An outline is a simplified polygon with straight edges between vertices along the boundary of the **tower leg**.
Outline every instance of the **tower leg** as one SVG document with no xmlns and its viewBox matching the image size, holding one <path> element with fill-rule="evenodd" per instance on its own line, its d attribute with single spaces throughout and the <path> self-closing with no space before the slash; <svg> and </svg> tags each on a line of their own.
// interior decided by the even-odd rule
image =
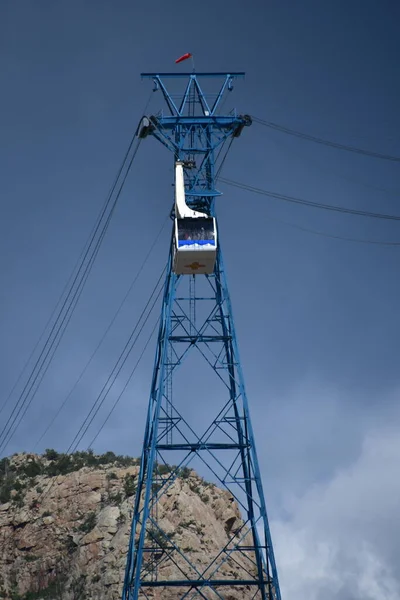
<svg viewBox="0 0 400 600">
<path fill-rule="evenodd" d="M 245 600 L 281 600 L 279 585 L 258 462 L 221 251 L 219 249 L 214 274 L 209 276 L 176 276 L 172 270 L 172 244 L 164 291 L 162 310 L 141 462 L 138 480 L 123 593 L 123 600 L 143 600 L 150 597 L 159 600 L 204 598 L 209 599 L 239 598 Z M 187 383 L 172 396 L 172 380 L 185 371 L 183 366 L 197 350 L 204 359 L 210 379 L 219 379 L 221 393 L 212 393 L 205 376 L 200 379 L 194 373 L 189 388 Z M 213 520 L 222 506 L 227 506 L 216 525 L 215 539 L 204 540 L 201 523 L 196 521 L 196 514 L 207 514 Z M 193 511 L 194 518 L 185 523 L 179 522 L 179 503 L 186 498 L 185 514 Z M 201 550 L 191 547 L 187 541 L 192 538 L 195 527 Z M 213 483 L 208 483 L 191 470 L 192 465 L 201 476 L 206 473 Z M 195 399 L 196 392 L 200 394 L 200 402 Z"/>
</svg>

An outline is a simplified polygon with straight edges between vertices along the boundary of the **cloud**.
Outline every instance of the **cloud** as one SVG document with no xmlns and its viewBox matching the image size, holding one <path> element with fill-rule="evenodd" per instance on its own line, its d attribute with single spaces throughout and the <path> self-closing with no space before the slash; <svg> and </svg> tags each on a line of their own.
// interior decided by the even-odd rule
<svg viewBox="0 0 400 600">
<path fill-rule="evenodd" d="M 400 501 L 400 423 L 396 416 L 389 425 L 370 430 L 365 436 L 360 455 L 349 465 L 340 469 L 326 482 L 314 484 L 301 496 L 286 498 L 284 507 L 289 519 L 272 521 L 271 527 L 274 537 L 283 597 L 303 600 L 398 600 L 400 596 L 400 523 L 398 516 Z"/>
</svg>

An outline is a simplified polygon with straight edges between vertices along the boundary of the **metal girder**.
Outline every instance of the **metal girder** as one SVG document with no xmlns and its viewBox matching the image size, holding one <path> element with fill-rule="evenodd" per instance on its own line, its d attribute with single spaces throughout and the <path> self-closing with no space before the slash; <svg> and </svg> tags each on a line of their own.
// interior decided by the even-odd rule
<svg viewBox="0 0 400 600">
<path fill-rule="evenodd" d="M 186 75 L 187 83 L 177 102 L 176 96 L 167 89 L 163 79 L 171 79 L 171 74 L 154 74 L 146 73 L 141 76 L 153 79 L 156 91 L 161 91 L 167 108 L 167 115 L 162 110 L 159 114 L 144 117 L 138 129 L 140 137 L 152 136 L 174 153 L 176 159 L 192 165 L 185 170 L 187 189 L 187 202 L 192 208 L 213 214 L 214 199 L 221 194 L 215 187 L 218 165 L 223 157 L 223 146 L 229 138 L 238 137 L 244 127 L 251 124 L 251 118 L 247 115 L 237 115 L 235 111 L 228 115 L 219 114 L 224 97 L 232 90 L 234 80 L 239 77 L 243 77 L 245 73 L 231 73 L 213 74 L 203 73 Z M 223 80 L 221 86 L 209 95 L 204 92 L 199 81 L 207 78 Z"/>
<path fill-rule="evenodd" d="M 174 599 L 212 598 L 224 600 L 228 589 L 234 587 L 247 600 L 281 600 L 279 584 L 257 456 L 220 244 L 218 248 L 215 270 L 212 275 L 176 275 L 173 271 L 173 245 L 171 241 L 143 447 L 137 485 L 122 600 L 144 600 L 153 587 L 152 598 L 169 600 L 168 590 L 176 589 Z M 149 133 L 174 150 L 175 158 L 189 162 L 202 156 L 200 164 L 185 170 L 186 195 L 194 202 L 201 203 L 212 214 L 214 209 L 217 147 L 235 133 L 224 116 L 219 124 L 217 116 L 202 122 L 195 115 L 196 106 L 201 112 L 217 109 L 223 95 L 230 88 L 234 74 L 215 74 L 224 80 L 212 103 L 203 93 L 197 80 L 200 75 L 191 74 L 180 104 L 168 93 L 160 75 L 144 74 L 153 78 L 165 99 L 172 118 L 165 134 L 160 117 L 149 119 Z M 172 492 L 195 490 L 202 510 L 206 510 L 212 494 L 218 498 L 215 485 L 226 491 L 224 498 L 237 508 L 228 519 L 220 541 L 197 552 L 182 543 L 190 534 L 182 523 L 173 529 L 174 519 L 180 515 L 171 504 Z M 195 365 L 192 387 L 181 377 L 194 372 L 187 368 L 191 360 Z M 196 379 L 201 363 L 211 379 Z M 192 467 L 208 480 L 196 478 L 191 471 Z M 197 535 L 202 545 L 201 523 L 197 523 Z M 185 147 L 184 138 L 192 138 Z M 189 114 L 183 117 L 186 108 Z"/>
</svg>

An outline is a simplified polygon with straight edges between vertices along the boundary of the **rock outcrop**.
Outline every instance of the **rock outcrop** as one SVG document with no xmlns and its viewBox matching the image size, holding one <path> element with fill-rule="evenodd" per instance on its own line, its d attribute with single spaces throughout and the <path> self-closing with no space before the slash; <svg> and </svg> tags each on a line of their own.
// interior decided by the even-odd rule
<svg viewBox="0 0 400 600">
<path fill-rule="evenodd" d="M 10 459 L 2 459 L 0 466 L 0 598 L 7 600 L 118 600 L 121 596 L 136 484 L 139 468 L 137 460 L 107 454 L 107 461 L 88 453 L 78 453 L 71 458 L 49 451 L 44 457 L 33 455 L 16 455 Z M 243 537 L 243 523 L 236 503 L 230 494 L 203 480 L 187 468 L 171 484 L 158 503 L 157 522 L 173 541 L 174 548 L 183 549 L 194 569 L 176 552 L 170 560 L 171 548 L 161 540 L 158 531 L 147 533 L 154 541 L 154 550 L 149 550 L 144 558 L 149 580 L 157 573 L 158 579 L 184 578 L 183 573 L 197 578 L 196 572 L 204 572 L 211 561 L 238 531 Z M 218 568 L 218 578 L 248 578 L 255 566 L 250 555 L 247 562 L 241 557 L 223 562 L 217 558 L 213 568 Z M 182 597 L 182 589 L 148 590 L 143 598 L 174 600 Z M 254 592 L 232 586 L 231 590 L 220 595 L 225 600 L 243 600 L 254 597 Z M 210 569 L 206 575 L 213 576 Z M 214 597 L 204 593 L 205 598 Z"/>
</svg>

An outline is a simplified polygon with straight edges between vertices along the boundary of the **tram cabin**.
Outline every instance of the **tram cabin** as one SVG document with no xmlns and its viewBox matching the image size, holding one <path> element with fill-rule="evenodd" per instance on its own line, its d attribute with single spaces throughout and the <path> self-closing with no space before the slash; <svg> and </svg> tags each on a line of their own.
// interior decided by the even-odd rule
<svg viewBox="0 0 400 600">
<path fill-rule="evenodd" d="M 189 217 L 179 218 L 175 219 L 175 229 L 174 262 L 173 269 L 176 274 L 212 274 L 214 270 L 217 250 L 217 235 L 215 218 L 206 216 L 197 218 Z"/>
</svg>

